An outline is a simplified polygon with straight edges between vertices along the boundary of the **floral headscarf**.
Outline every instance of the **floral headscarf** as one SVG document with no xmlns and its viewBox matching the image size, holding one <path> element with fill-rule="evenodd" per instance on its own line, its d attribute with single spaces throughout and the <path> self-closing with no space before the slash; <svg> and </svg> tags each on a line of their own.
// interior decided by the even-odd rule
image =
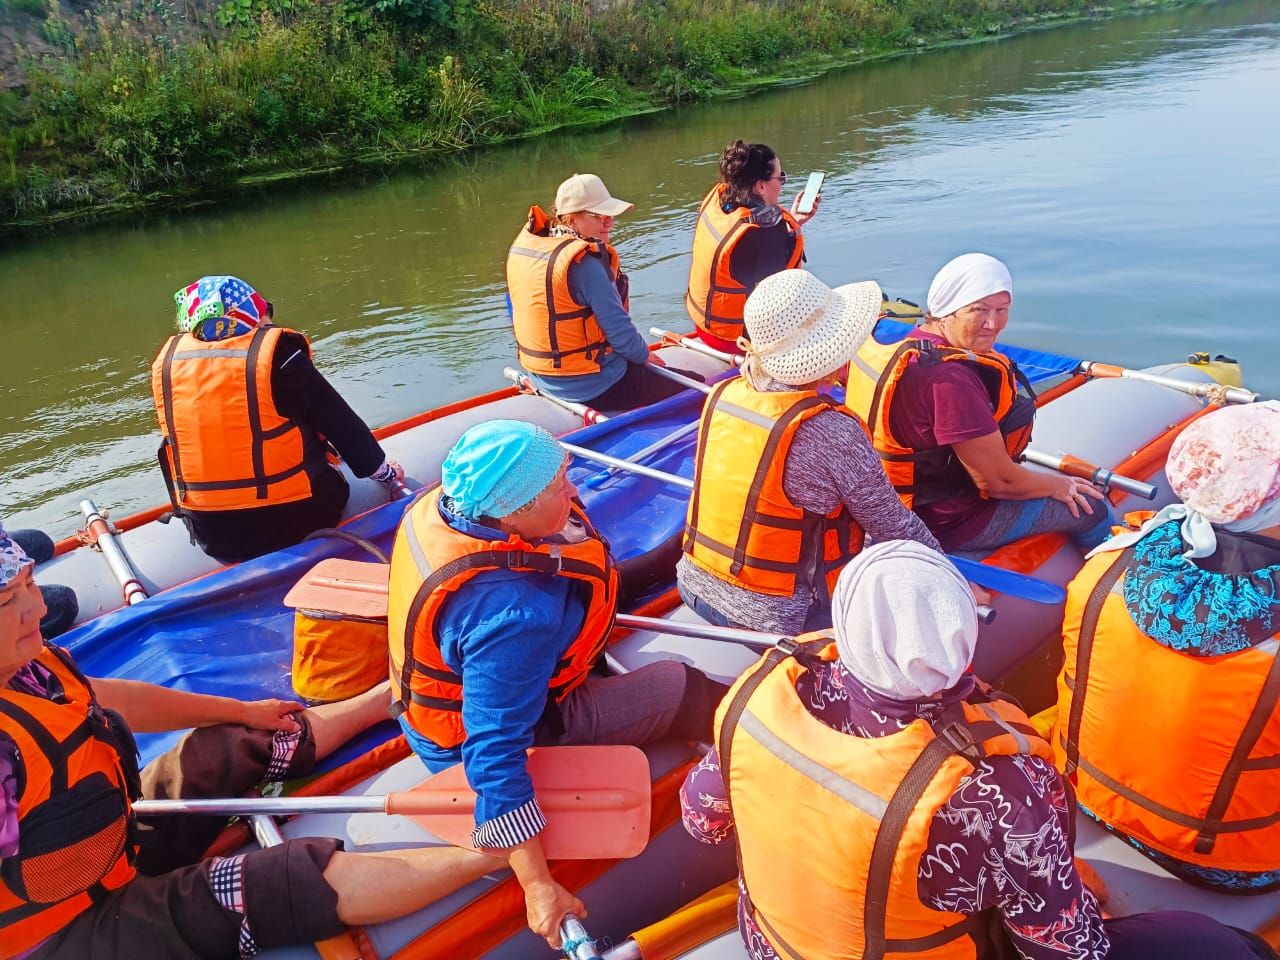
<svg viewBox="0 0 1280 960">
<path fill-rule="evenodd" d="M 1214 525 L 1235 533 L 1249 533 L 1280 525 L 1280 400 L 1225 407 L 1201 417 L 1189 426 L 1172 444 L 1165 469 L 1172 491 L 1184 501 L 1164 508 L 1134 533 L 1126 533 L 1105 542 L 1090 553 L 1112 552 L 1136 543 L 1159 526 L 1178 520 L 1187 560 L 1211 556 L 1218 546 Z"/>
<path fill-rule="evenodd" d="M 0 589 L 9 585 L 25 567 L 34 566 L 33 562 L 22 549 L 5 531 L 2 523 L 0 523 Z"/>
<path fill-rule="evenodd" d="M 174 298 L 177 309 L 177 324 L 179 329 L 207 342 L 222 340 L 249 332 L 268 319 L 269 303 L 242 279 L 232 276 L 206 276 L 176 292 Z"/>
</svg>

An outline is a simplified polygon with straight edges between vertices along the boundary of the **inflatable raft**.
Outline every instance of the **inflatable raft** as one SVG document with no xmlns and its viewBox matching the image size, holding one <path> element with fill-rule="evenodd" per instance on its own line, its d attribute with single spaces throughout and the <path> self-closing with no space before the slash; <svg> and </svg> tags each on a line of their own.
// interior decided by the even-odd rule
<svg viewBox="0 0 1280 960">
<path fill-rule="evenodd" d="M 159 523 L 156 510 L 122 522 L 117 542 L 152 598 L 123 607 L 119 584 L 100 556 L 85 548 L 68 549 L 38 572 L 41 580 L 73 584 L 90 619 L 64 638 L 88 675 L 125 677 L 246 699 L 289 695 L 293 615 L 282 603 L 285 592 L 320 560 L 332 556 L 369 560 L 360 547 L 343 539 L 320 539 L 222 570 L 191 546 L 181 525 Z M 733 850 L 697 844 L 680 828 L 678 789 L 697 752 L 688 745 L 665 744 L 647 751 L 654 780 L 651 841 L 639 857 L 621 862 L 563 861 L 552 865 L 557 878 L 587 902 L 591 932 L 619 944 L 610 957 L 743 957 L 731 915 L 684 905 L 733 880 Z M 1118 511 L 1157 506 L 1170 499 L 1162 468 L 1170 444 L 1182 426 L 1208 409 L 1223 370 L 1204 363 L 1169 364 L 1146 372 L 1176 383 L 1203 384 L 1209 399 L 1143 380 L 1071 377 L 1079 361 L 1005 346 L 1034 382 L 1065 381 L 1044 394 L 1033 445 L 1043 451 L 1067 453 L 1156 485 L 1155 502 L 1114 495 Z M 418 484 L 436 478 L 448 447 L 468 426 L 492 416 L 536 422 L 580 446 L 624 459 L 635 457 L 658 471 L 690 477 L 701 395 L 694 391 L 578 430 L 581 419 L 547 400 L 506 390 L 436 410 L 381 431 L 387 451 Z M 353 932 L 341 945 L 274 952 L 271 957 L 525 958 L 551 954 L 526 928 L 521 890 L 505 870 L 403 920 Z M 622 561 L 652 563 L 653 587 L 634 611 L 687 622 L 696 619 L 672 590 L 673 545 L 683 527 L 688 492 L 677 485 L 577 458 L 570 473 L 591 516 Z M 1031 712 L 1050 705 L 1061 608 L 1036 604 L 1006 594 L 995 597 L 996 621 L 982 628 L 975 667 L 981 676 L 1020 695 Z M 1268 930 L 1280 900 L 1270 896 L 1242 902 L 1194 890 L 1144 864 L 1141 857 L 1082 822 L 1080 853 L 1094 861 L 1112 891 L 1113 913 L 1172 906 L 1201 910 L 1257 930 Z M 372 794 L 407 788 L 426 775 L 391 724 L 384 724 L 333 758 L 329 770 L 299 792 Z M 606 656 L 610 670 L 628 672 L 656 658 L 678 658 L 729 681 L 759 655 L 734 643 L 692 639 L 660 630 L 616 634 Z M 440 842 L 408 819 L 377 814 L 317 814 L 298 817 L 280 827 L 285 836 L 332 835 L 354 850 Z M 1073 577 L 1081 558 L 1063 539 L 1046 535 L 1003 550 L 988 560 L 1060 585 Z M 387 551 L 406 501 L 388 502 L 384 487 L 356 480 L 344 530 Z M 728 366 L 671 346 L 669 359 L 712 376 L 732 374 Z M 655 946 L 646 930 L 626 937 L 647 924 L 696 932 Z M 141 737 L 144 760 L 163 750 L 173 737 Z M 249 840 L 246 829 L 231 829 L 218 848 L 231 851 Z M 882 320 L 876 337 L 890 341 L 906 334 L 902 325 Z"/>
</svg>

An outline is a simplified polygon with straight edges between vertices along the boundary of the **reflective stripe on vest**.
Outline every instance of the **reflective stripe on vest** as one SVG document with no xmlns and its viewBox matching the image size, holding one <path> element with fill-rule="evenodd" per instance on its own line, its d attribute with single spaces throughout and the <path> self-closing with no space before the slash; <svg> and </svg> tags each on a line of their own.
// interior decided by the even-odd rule
<svg viewBox="0 0 1280 960">
<path fill-rule="evenodd" d="M 272 359 L 285 328 L 267 324 L 240 336 L 208 344 L 188 334 L 171 337 L 152 366 L 153 397 L 164 442 L 162 453 L 176 506 L 198 511 L 242 509 L 304 500 L 312 495 L 311 474 L 327 467 L 319 438 L 276 411 L 271 385 Z"/>
<path fill-rule="evenodd" d="M 863 419 L 892 484 L 908 509 L 977 488 L 949 446 L 919 450 L 905 444 L 893 433 L 891 422 L 894 399 L 904 371 L 912 363 L 962 362 L 975 371 L 986 388 L 993 415 L 1011 457 L 1018 458 L 1028 443 L 1034 416 L 1034 388 L 1011 359 L 996 351 L 982 354 L 911 337 L 893 344 L 881 344 L 872 337 L 863 344 L 849 366 L 846 404 Z"/>
<path fill-rule="evenodd" d="M 90 686 L 68 655 L 48 644 L 36 660 L 54 675 L 54 698 L 27 695 L 11 689 L 0 689 L 0 730 L 17 748 L 19 852 L 0 863 L 0 955 L 11 956 L 26 951 L 59 931 L 106 894 L 133 880 L 135 850 L 126 775 L 119 745 L 110 738 Z"/>
<path fill-rule="evenodd" d="M 569 271 L 572 264 L 589 255 L 601 258 L 614 284 L 623 284 L 617 251 L 607 243 L 553 234 L 551 218 L 537 206 L 531 207 L 528 221 L 509 250 L 505 269 L 520 363 L 527 371 L 544 376 L 569 376 L 599 372 L 601 359 L 613 349 L 589 306 L 575 300 L 569 287 Z M 626 297 L 622 296 L 624 310 L 630 308 Z"/>
<path fill-rule="evenodd" d="M 726 214 L 722 207 L 725 184 L 719 184 L 707 194 L 700 207 L 694 233 L 692 261 L 686 297 L 686 310 L 696 326 L 718 338 L 732 342 L 744 334 L 743 311 L 749 291 L 745 285 L 732 276 L 730 269 L 733 250 L 749 231 L 759 228 L 749 207 L 738 206 Z M 786 268 L 796 268 L 803 260 L 803 237 L 790 211 L 782 210 L 782 217 L 795 237 L 795 243 Z"/>
<path fill-rule="evenodd" d="M 770 652 L 738 681 L 716 713 L 716 743 L 738 841 L 740 873 L 751 913 L 776 952 L 793 960 L 830 960 L 854 955 L 866 960 L 930 951 L 931 960 L 972 960 L 986 931 L 982 918 L 936 910 L 919 900 L 917 873 L 934 813 L 948 801 L 962 779 L 985 757 L 1022 753 L 1047 758 L 1051 751 L 1021 711 L 1009 703 L 955 704 L 932 728 L 923 718 L 886 737 L 864 738 L 838 731 L 812 716 L 796 692 L 795 681 L 814 660 L 834 661 L 838 653 L 824 633 Z M 803 811 L 803 819 L 787 817 L 786 810 Z"/>
<path fill-rule="evenodd" d="M 705 402 L 698 434 L 694 487 L 689 504 L 683 549 L 693 562 L 711 574 L 744 590 L 789 597 L 804 585 L 829 595 L 840 569 L 862 548 L 863 532 L 841 503 L 823 517 L 793 504 L 782 486 L 786 461 L 797 428 L 826 409 L 853 415 L 830 399 L 814 391 L 757 392 L 739 377 L 719 384 Z"/>
<path fill-rule="evenodd" d="M 1280 789 L 1280 634 L 1244 650 L 1216 657 L 1199 657 L 1162 646 L 1143 633 L 1128 614 L 1123 580 L 1134 563 L 1133 547 L 1115 554 L 1105 553 L 1089 560 L 1069 586 L 1063 629 L 1066 659 L 1059 681 L 1059 722 L 1053 735 L 1057 765 L 1076 783 L 1079 802 L 1113 828 L 1162 853 L 1191 864 L 1214 869 L 1260 872 L 1280 868 L 1280 817 L 1275 799 Z"/>
<path fill-rule="evenodd" d="M 411 507 L 398 531 L 391 562 L 388 614 L 394 715 L 407 714 L 414 729 L 444 748 L 456 746 L 467 738 L 461 715 L 464 694 L 461 676 L 446 666 L 440 648 L 439 617 L 447 600 L 476 575 L 486 570 L 505 569 L 565 577 L 582 584 L 589 592 L 583 624 L 563 652 L 548 685 L 548 695 L 558 702 L 583 681 L 599 656 L 612 629 L 617 599 L 618 577 L 608 550 L 577 505 L 571 513 L 589 533 L 582 543 L 534 545 L 513 536 L 505 540 L 480 540 L 453 529 L 439 513 L 440 488 L 436 488 Z"/>
</svg>

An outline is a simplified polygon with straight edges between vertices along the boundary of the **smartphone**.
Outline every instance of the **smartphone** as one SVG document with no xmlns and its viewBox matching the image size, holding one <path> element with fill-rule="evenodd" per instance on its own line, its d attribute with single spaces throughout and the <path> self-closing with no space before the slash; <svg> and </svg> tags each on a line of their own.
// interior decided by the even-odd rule
<svg viewBox="0 0 1280 960">
<path fill-rule="evenodd" d="M 801 199 L 797 208 L 797 213 L 806 214 L 812 212 L 825 178 L 825 172 L 818 171 L 810 174 L 801 195 Z"/>
</svg>

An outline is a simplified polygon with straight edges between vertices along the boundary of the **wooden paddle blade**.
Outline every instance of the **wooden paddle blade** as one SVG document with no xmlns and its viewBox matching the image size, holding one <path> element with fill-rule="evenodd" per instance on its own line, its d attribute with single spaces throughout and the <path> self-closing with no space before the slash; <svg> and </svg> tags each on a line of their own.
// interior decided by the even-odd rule
<svg viewBox="0 0 1280 960">
<path fill-rule="evenodd" d="M 528 768 L 539 804 L 548 822 L 539 836 L 547 859 L 623 859 L 637 856 L 645 847 L 650 836 L 651 782 L 648 759 L 640 749 L 630 746 L 537 747 L 529 752 Z M 475 797 L 459 763 L 430 778 L 406 793 L 389 795 L 386 809 L 390 813 L 404 813 L 428 831 L 458 846 L 472 848 Z M 423 809 L 424 805 L 436 813 L 409 813 L 409 808 Z"/>
<path fill-rule="evenodd" d="M 284 597 L 284 606 L 366 619 L 378 619 L 387 617 L 389 564 L 375 563 L 329 558 L 315 565 Z"/>
</svg>

